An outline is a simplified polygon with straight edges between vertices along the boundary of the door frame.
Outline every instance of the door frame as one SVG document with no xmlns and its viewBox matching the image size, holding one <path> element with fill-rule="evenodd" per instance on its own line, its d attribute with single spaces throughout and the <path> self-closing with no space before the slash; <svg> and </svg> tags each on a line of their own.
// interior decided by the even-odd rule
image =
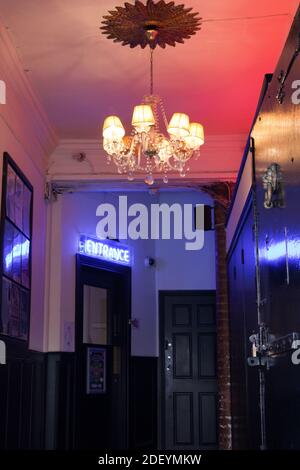
<svg viewBox="0 0 300 470">
<path fill-rule="evenodd" d="M 131 343 L 131 330 L 130 326 L 131 312 L 131 267 L 126 266 L 79 254 L 76 254 L 76 266 L 75 311 L 75 357 L 82 340 L 82 328 L 78 328 L 82 321 L 82 313 L 80 307 L 82 304 L 82 295 L 83 295 L 81 287 L 82 281 L 82 269 L 87 268 L 97 269 L 121 275 L 124 281 L 124 289 L 128 292 L 127 305 L 124 305 L 123 317 L 124 321 L 121 326 L 121 341 L 125 343 L 126 360 L 124 369 L 121 373 L 121 381 L 123 382 L 126 392 L 126 396 L 123 401 L 123 411 L 126 423 L 126 448 L 128 448 L 130 439 L 129 432 L 130 428 L 129 417 L 130 419 L 129 411 L 130 371 Z M 75 371 L 75 381 L 74 394 L 77 394 L 76 383 L 76 369 Z M 74 437 L 73 441 L 75 446 L 76 431 L 74 428 Z M 73 403 L 77 403 L 75 399 Z"/>
<path fill-rule="evenodd" d="M 165 389 L 164 380 L 165 354 L 164 331 L 164 301 L 166 297 L 170 295 L 175 296 L 188 296 L 192 297 L 193 296 L 205 295 L 212 296 L 215 300 L 216 296 L 216 289 L 210 290 L 159 290 L 158 294 L 159 296 L 158 302 L 159 306 L 159 346 L 158 369 L 158 445 L 159 449 L 165 449 L 165 435 L 164 431 L 165 427 Z"/>
</svg>

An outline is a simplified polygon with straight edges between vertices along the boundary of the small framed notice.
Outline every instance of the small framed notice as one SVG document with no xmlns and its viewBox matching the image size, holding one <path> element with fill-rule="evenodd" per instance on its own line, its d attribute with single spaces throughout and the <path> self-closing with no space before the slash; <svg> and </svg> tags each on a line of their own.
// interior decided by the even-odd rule
<svg viewBox="0 0 300 470">
<path fill-rule="evenodd" d="M 106 348 L 102 347 L 88 347 L 87 350 L 87 394 L 102 394 L 106 393 L 106 362 L 107 358 L 106 353 L 107 353 Z"/>
</svg>

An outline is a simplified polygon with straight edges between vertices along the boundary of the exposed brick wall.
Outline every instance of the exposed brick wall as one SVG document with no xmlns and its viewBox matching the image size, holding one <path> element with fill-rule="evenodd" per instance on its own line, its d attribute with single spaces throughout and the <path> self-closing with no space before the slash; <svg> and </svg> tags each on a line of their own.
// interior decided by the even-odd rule
<svg viewBox="0 0 300 470">
<path fill-rule="evenodd" d="M 226 251 L 226 232 L 225 227 L 226 209 L 216 201 L 214 213 L 215 215 L 215 231 L 216 253 L 216 296 L 217 318 L 217 333 L 218 343 L 217 358 L 218 380 L 218 402 L 219 424 L 219 448 L 225 450 L 231 449 L 232 445 L 231 428 L 231 397 L 230 374 L 230 341 L 229 318 L 228 301 L 227 278 Z"/>
</svg>

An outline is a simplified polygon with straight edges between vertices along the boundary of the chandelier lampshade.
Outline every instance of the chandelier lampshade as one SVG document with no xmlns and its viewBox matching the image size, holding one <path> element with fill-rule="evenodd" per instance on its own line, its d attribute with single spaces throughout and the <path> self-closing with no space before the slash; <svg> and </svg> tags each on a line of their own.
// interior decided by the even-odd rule
<svg viewBox="0 0 300 470">
<path fill-rule="evenodd" d="M 200 147 L 200 146 L 204 144 L 204 130 L 203 126 L 199 123 L 194 122 L 189 124 L 189 135 L 185 137 L 185 140 L 188 147 L 192 149 L 196 149 Z"/>
<path fill-rule="evenodd" d="M 134 109 L 132 119 L 132 126 L 135 128 L 137 132 L 147 132 L 150 128 L 152 126 L 155 124 L 155 121 L 152 109 L 150 105 L 139 105 L 134 107 Z"/>
<path fill-rule="evenodd" d="M 188 163 L 192 157 L 198 158 L 200 146 L 204 144 L 204 130 L 202 124 L 195 122 L 190 122 L 189 116 L 184 113 L 174 113 L 169 122 L 161 98 L 153 92 L 153 52 L 157 45 L 163 48 L 167 45 L 174 46 L 176 42 L 182 43 L 183 39 L 187 39 L 199 29 L 200 18 L 197 18 L 198 13 L 190 13 L 191 8 L 186 8 L 182 5 L 177 5 L 173 2 L 147 0 L 145 4 L 140 1 L 131 4 L 127 2 L 123 7 L 116 7 L 116 11 L 110 11 L 108 15 L 104 17 L 103 33 L 116 42 L 120 42 L 124 45 L 128 45 L 132 48 L 139 45 L 143 48 L 150 46 L 150 94 L 144 96 L 142 102 L 133 108 L 132 121 L 132 129 L 130 135 L 125 135 L 125 131 L 119 116 L 109 116 L 104 120 L 103 129 L 103 147 L 107 155 L 108 163 L 113 162 L 116 166 L 119 174 L 126 174 L 130 182 L 136 175 L 142 174 L 146 183 L 152 186 L 155 174 L 160 174 L 164 183 L 168 183 L 168 172 L 174 172 L 184 177 L 189 168 Z M 165 131 L 161 131 L 160 126 L 163 122 L 165 126 Z"/>
<path fill-rule="evenodd" d="M 119 117 L 117 116 L 112 115 L 105 118 L 103 126 L 103 138 L 109 140 L 121 140 L 124 136 L 125 134 L 125 130 Z"/>
<path fill-rule="evenodd" d="M 189 135 L 189 117 L 187 114 L 181 113 L 174 113 L 171 119 L 167 130 L 170 135 L 175 137 L 176 138 L 180 138 L 185 137 Z"/>
</svg>

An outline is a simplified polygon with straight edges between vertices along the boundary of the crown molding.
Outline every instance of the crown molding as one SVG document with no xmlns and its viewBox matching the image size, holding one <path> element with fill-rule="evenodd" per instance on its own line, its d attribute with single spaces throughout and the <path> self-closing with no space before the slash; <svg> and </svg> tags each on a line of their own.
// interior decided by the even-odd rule
<svg viewBox="0 0 300 470">
<path fill-rule="evenodd" d="M 248 138 L 247 134 L 230 134 L 226 135 L 211 135 L 207 137 L 204 146 L 210 150 L 216 149 L 227 149 L 234 150 L 243 151 L 246 144 Z M 102 149 L 102 138 L 97 139 L 60 139 L 59 144 L 53 153 L 53 156 L 60 154 L 63 154 L 67 152 L 79 151 L 80 149 L 83 151 L 93 151 L 97 153 L 101 152 L 104 153 Z"/>
<path fill-rule="evenodd" d="M 49 181 L 70 185 L 72 181 L 77 182 L 81 182 L 85 187 L 89 182 L 94 185 L 98 182 L 108 183 L 109 181 L 113 184 L 124 181 L 124 175 L 119 175 L 113 165 L 106 165 L 105 153 L 101 147 L 101 140 L 89 139 L 66 139 L 61 141 L 52 154 L 49 163 L 47 174 Z M 246 140 L 246 135 L 215 135 L 208 137 L 198 162 L 194 162 L 193 166 L 185 178 L 181 178 L 175 173 L 169 173 L 169 180 L 186 187 L 189 183 L 201 182 L 224 181 L 235 181 Z M 236 163 L 232 168 L 227 166 L 226 162 L 226 158 L 232 160 L 232 155 Z M 219 168 L 221 167 L 215 163 L 224 160 L 224 168 Z M 136 181 L 140 182 L 144 180 L 137 175 Z M 83 160 L 79 161 L 80 154 L 83 154 Z M 201 166 L 201 159 L 206 164 Z"/>
</svg>

